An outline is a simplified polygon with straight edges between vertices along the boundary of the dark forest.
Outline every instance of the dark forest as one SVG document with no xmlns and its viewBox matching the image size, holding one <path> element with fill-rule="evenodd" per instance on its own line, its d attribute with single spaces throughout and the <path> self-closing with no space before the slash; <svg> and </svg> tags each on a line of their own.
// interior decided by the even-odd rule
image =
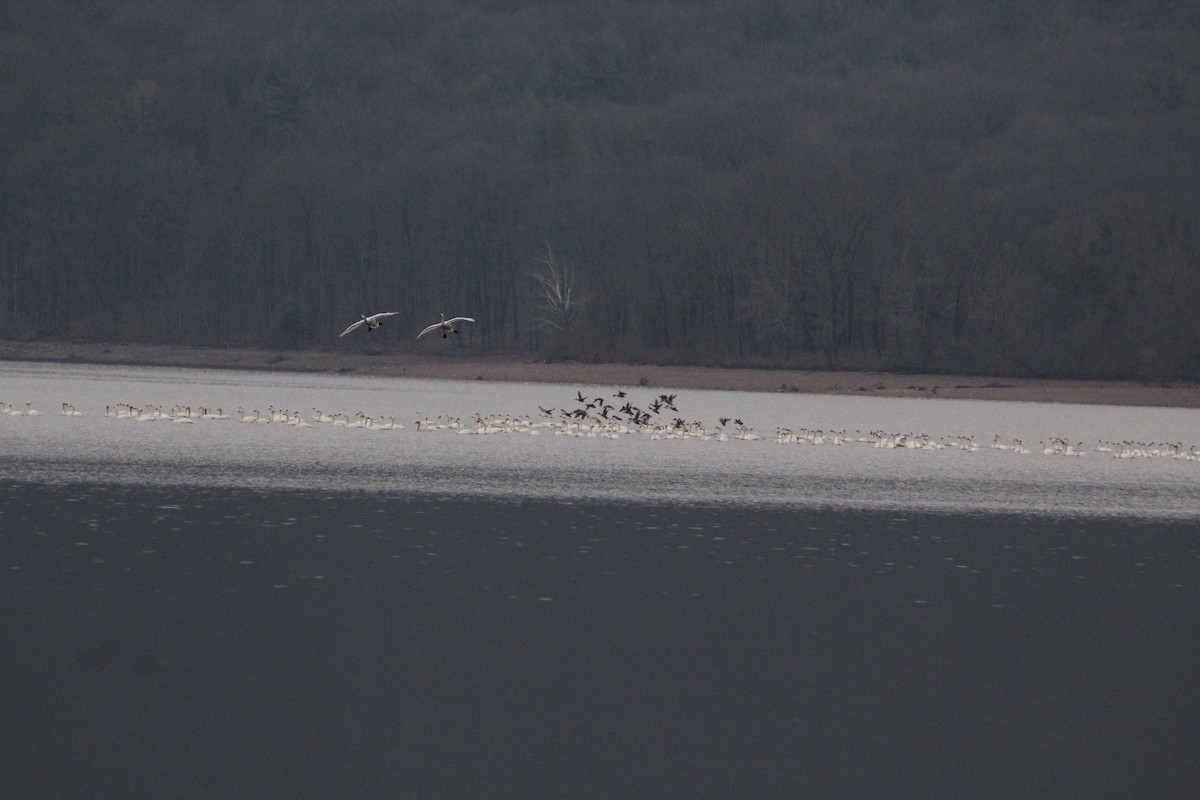
<svg viewBox="0 0 1200 800">
<path fill-rule="evenodd" d="M 393 350 L 463 348 L 535 358 L 1200 380 L 1200 5 L 1166 0 L 504 0 L 465 2 L 398 0 L 44 0 L 5 4 L 0 32 L 0 337 L 310 348 L 363 347 L 364 336 L 336 338 L 361 313 L 400 311 L 371 341 Z M 440 312 L 477 318 L 458 338 L 413 340 Z"/>
</svg>

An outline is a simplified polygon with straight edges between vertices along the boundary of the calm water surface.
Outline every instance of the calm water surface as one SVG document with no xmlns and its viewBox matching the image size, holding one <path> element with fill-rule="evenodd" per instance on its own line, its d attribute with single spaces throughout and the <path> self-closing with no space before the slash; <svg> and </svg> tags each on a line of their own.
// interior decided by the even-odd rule
<svg viewBox="0 0 1200 800">
<path fill-rule="evenodd" d="M 42 416 L 0 416 L 0 691 L 7 797 L 1194 797 L 1200 785 L 1195 755 L 1200 749 L 1200 462 L 1166 456 L 1116 459 L 1099 442 L 1180 443 L 1182 454 L 1200 440 L 1196 411 L 678 391 L 678 415 L 714 430 L 719 417 L 741 418 L 760 440 L 655 439 L 645 433 L 603 437 L 415 430 L 416 419 L 540 418 L 538 407 L 576 408 L 575 391 L 609 398 L 619 388 L 439 382 L 265 373 L 0 363 L 0 401 L 42 410 Z M 394 418 L 405 430 L 196 419 L 192 424 L 105 417 L 114 406 L 270 409 Z M 776 428 L 923 435 L 945 443 L 973 438 L 981 449 L 884 449 L 867 444 L 774 444 Z M 1030 445 L 1060 437 L 1085 446 L 1087 456 L 1021 455 L 988 447 L 995 435 Z M 624 387 L 643 406 L 658 392 Z M 84 416 L 60 416 L 65 401 Z"/>
</svg>

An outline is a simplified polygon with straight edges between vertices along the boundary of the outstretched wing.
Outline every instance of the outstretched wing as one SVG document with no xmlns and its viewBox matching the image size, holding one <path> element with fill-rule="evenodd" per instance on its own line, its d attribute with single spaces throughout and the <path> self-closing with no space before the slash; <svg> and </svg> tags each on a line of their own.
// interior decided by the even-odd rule
<svg viewBox="0 0 1200 800">
<path fill-rule="evenodd" d="M 442 327 L 442 323 L 434 323 L 421 331 L 416 338 L 419 340 L 422 337 L 426 334 L 438 329 Z"/>
<path fill-rule="evenodd" d="M 360 320 L 347 327 L 338 337 L 343 337 L 353 331 L 365 324 L 365 320 Z"/>
<path fill-rule="evenodd" d="M 397 315 L 401 312 L 395 311 L 391 312 L 381 312 L 373 315 L 369 318 L 374 321 L 377 321 L 384 318 Z"/>
<path fill-rule="evenodd" d="M 463 322 L 476 322 L 473 318 L 458 316 L 445 321 L 448 323 Z"/>
</svg>

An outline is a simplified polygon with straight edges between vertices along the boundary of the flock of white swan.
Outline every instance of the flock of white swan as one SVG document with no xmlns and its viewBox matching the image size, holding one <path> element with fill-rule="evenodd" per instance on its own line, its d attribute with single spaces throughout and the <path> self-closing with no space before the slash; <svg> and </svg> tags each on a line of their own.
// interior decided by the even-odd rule
<svg viewBox="0 0 1200 800">
<path fill-rule="evenodd" d="M 583 402 L 575 410 L 539 408 L 539 415 L 478 413 L 466 417 L 417 415 L 411 430 L 422 433 L 444 432 L 465 435 L 518 434 L 613 439 L 634 436 L 655 441 L 767 441 L 779 445 L 828 446 L 866 445 L 879 449 L 919 450 L 1000 451 L 1021 455 L 1080 457 L 1091 454 L 1121 459 L 1144 458 L 1168 458 L 1185 461 L 1200 461 L 1200 447 L 1179 442 L 1099 441 L 1090 446 L 1064 437 L 1052 437 L 1028 447 L 1020 438 L 1004 440 L 998 433 L 986 444 L 969 435 L 934 436 L 924 433 L 899 433 L 877 430 L 866 432 L 800 427 L 778 427 L 772 435 L 761 436 L 740 420 L 721 419 L 712 425 L 633 410 L 633 414 L 608 413 L 611 406 Z M 402 431 L 410 429 L 391 415 L 375 416 L 359 411 L 354 413 L 328 412 L 313 407 L 310 413 L 268 405 L 266 410 L 239 408 L 235 411 L 177 404 L 171 406 L 118 403 L 105 407 L 104 417 L 120 421 L 173 423 L 187 425 L 210 421 L 311 428 L 319 426 L 376 431 Z M 30 418 L 43 416 L 30 402 L 20 405 L 0 401 L 0 415 L 15 418 Z M 71 402 L 62 402 L 59 417 L 84 417 Z M 651 408 L 668 398 L 665 394 Z"/>
<path fill-rule="evenodd" d="M 739 419 L 720 418 L 715 426 L 676 417 L 668 419 L 667 411 L 675 412 L 675 394 L 661 394 L 644 410 L 627 401 L 617 410 L 612 399 L 586 397 L 579 391 L 576 408 L 556 410 L 540 407 L 537 420 L 527 415 L 475 414 L 469 418 L 421 416 L 414 421 L 414 430 L 423 433 L 445 431 L 466 435 L 517 434 L 616 439 L 632 434 L 653 440 L 750 441 L 765 439 Z M 1179 442 L 1101 441 L 1090 447 L 1064 437 L 1052 437 L 1031 448 L 1019 438 L 1004 440 L 996 433 L 989 444 L 981 444 L 971 435 L 932 436 L 925 433 L 898 433 L 876 430 L 868 432 L 780 426 L 769 440 L 780 445 L 837 446 L 863 444 L 880 449 L 920 450 L 1003 451 L 1019 455 L 1039 454 L 1053 456 L 1078 457 L 1093 453 L 1121 459 L 1157 457 L 1200 462 L 1200 447 Z M 400 431 L 408 429 L 393 416 L 377 417 L 363 413 L 326 412 L 313 408 L 311 415 L 270 405 L 267 410 L 238 408 L 236 412 L 184 405 L 162 406 L 119 403 L 105 407 L 106 418 L 144 422 L 164 421 L 188 425 L 201 421 L 232 421 L 244 424 L 271 424 L 310 429 L 319 425 L 377 431 Z M 475 323 L 472 317 L 439 315 L 440 320 L 420 330 L 418 340 L 430 333 L 457 334 L 459 323 Z M 340 338 L 362 328 L 369 333 L 381 327 L 383 320 L 402 313 L 391 311 L 362 316 L 340 333 Z M 0 400 L 0 415 L 11 417 L 39 417 L 43 414 L 28 401 L 21 407 Z M 66 417 L 84 416 L 72 403 L 62 402 L 60 415 Z M 619 390 L 612 398 L 626 398 L 626 393 Z"/>
</svg>

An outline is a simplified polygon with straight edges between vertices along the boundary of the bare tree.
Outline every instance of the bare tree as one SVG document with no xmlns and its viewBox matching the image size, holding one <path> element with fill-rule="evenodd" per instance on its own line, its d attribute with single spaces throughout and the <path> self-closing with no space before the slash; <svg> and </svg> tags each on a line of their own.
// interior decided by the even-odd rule
<svg viewBox="0 0 1200 800">
<path fill-rule="evenodd" d="M 539 307 L 537 319 L 541 326 L 558 331 L 565 331 L 572 325 L 579 313 L 582 303 L 581 294 L 578 290 L 576 274 L 573 261 L 559 261 L 548 241 L 536 261 L 539 266 L 531 273 L 535 286 L 535 303 Z"/>
</svg>

